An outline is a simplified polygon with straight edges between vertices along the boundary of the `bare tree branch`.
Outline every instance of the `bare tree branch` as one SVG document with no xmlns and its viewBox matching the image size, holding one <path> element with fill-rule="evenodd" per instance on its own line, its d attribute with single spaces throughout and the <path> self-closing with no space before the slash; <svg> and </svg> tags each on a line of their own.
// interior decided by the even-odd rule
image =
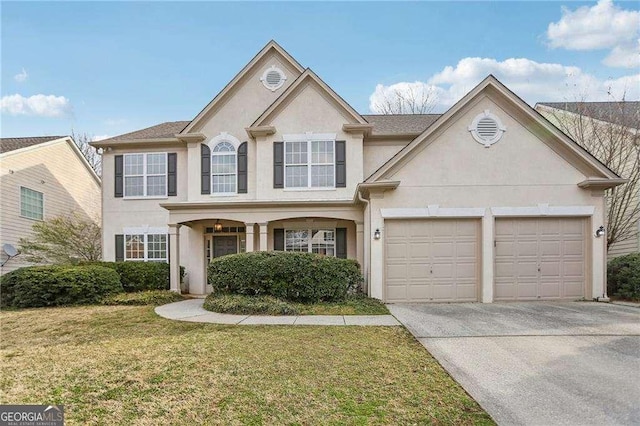
<svg viewBox="0 0 640 426">
<path fill-rule="evenodd" d="M 437 103 L 437 96 L 435 92 L 432 88 L 421 87 L 419 88 L 409 85 L 401 89 L 396 88 L 388 92 L 380 99 L 375 102 L 373 106 L 373 110 L 381 114 L 389 115 L 394 114 L 427 114 L 433 110 Z"/>
<path fill-rule="evenodd" d="M 81 133 L 77 134 L 72 130 L 71 136 L 78 147 L 82 153 L 96 173 L 100 176 L 101 174 L 102 160 L 101 155 L 96 148 L 95 148 L 88 144 L 93 141 L 93 137 L 86 133 Z"/>
</svg>

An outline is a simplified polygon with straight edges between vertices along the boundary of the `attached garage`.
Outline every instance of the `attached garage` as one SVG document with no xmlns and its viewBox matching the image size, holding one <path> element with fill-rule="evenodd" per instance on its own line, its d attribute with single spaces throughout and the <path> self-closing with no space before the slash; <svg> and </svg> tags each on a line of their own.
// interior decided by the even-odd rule
<svg viewBox="0 0 640 426">
<path fill-rule="evenodd" d="M 479 285 L 480 221 L 476 219 L 414 219 L 410 220 L 385 220 L 385 301 L 392 303 L 407 302 L 474 302 L 478 300 Z"/>
<path fill-rule="evenodd" d="M 498 218 L 495 224 L 495 301 L 520 300 L 532 300 L 577 299 L 585 297 L 587 277 L 586 264 L 586 234 L 587 219 L 581 218 Z"/>
</svg>

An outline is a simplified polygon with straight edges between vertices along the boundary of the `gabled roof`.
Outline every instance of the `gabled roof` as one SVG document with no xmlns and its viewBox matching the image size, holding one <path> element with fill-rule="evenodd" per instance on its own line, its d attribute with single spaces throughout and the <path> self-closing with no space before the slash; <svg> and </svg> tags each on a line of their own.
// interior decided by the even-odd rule
<svg viewBox="0 0 640 426">
<path fill-rule="evenodd" d="M 5 153 L 24 148 L 48 142 L 55 140 L 64 138 L 66 136 L 41 136 L 37 137 L 28 137 L 6 138 L 0 138 L 0 153 Z"/>
<path fill-rule="evenodd" d="M 196 117 L 184 127 L 180 133 L 185 133 L 189 132 L 193 129 L 212 112 L 221 101 L 225 99 L 234 86 L 260 62 L 260 60 L 270 52 L 274 51 L 278 53 L 296 69 L 301 73 L 305 70 L 288 52 L 287 52 L 272 39 L 246 66 L 234 77 Z"/>
<path fill-rule="evenodd" d="M 279 111 L 281 106 L 285 106 L 289 99 L 305 87 L 305 83 L 312 82 L 310 83 L 315 84 L 325 92 L 339 109 L 341 109 L 346 116 L 352 118 L 356 123 L 367 124 L 367 121 L 352 107 L 343 99 L 329 86 L 316 75 L 311 69 L 307 68 L 253 123 L 251 127 L 261 126 L 267 124 Z"/>
<path fill-rule="evenodd" d="M 555 146 L 559 152 L 570 164 L 579 169 L 587 169 L 596 177 L 608 180 L 620 180 L 619 176 L 608 168 L 587 151 L 561 131 L 496 79 L 492 74 L 485 79 L 441 116 L 429 127 L 364 181 L 371 182 L 387 179 L 407 162 L 421 145 L 431 142 L 431 137 L 450 120 L 455 114 L 485 91 L 492 89 L 503 99 L 509 102 L 534 121 L 553 136 L 553 140 L 559 145 Z"/>
<path fill-rule="evenodd" d="M 640 101 L 623 101 L 621 102 L 540 102 L 535 105 L 539 105 L 566 111 L 572 113 L 589 117 L 597 120 L 637 129 L 640 127 Z"/>
<path fill-rule="evenodd" d="M 160 138 L 172 138 L 184 128 L 190 121 L 174 121 L 172 122 L 166 122 L 143 129 L 109 138 L 98 141 L 100 143 L 105 143 L 119 141 L 123 141 L 144 140 Z"/>
<path fill-rule="evenodd" d="M 371 136 L 390 135 L 404 135 L 413 134 L 418 135 L 424 131 L 436 121 L 442 114 L 394 114 L 392 115 L 361 115 L 367 122 L 373 125 Z"/>
</svg>

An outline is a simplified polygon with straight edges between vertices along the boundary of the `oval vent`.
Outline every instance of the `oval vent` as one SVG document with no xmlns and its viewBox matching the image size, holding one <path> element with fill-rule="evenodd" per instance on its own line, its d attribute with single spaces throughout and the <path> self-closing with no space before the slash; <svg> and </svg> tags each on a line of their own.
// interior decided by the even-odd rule
<svg viewBox="0 0 640 426">
<path fill-rule="evenodd" d="M 486 110 L 475 118 L 472 124 L 468 129 L 476 141 L 486 147 L 488 147 L 500 140 L 502 134 L 506 131 L 506 127 L 502 125 L 498 117 Z"/>
<path fill-rule="evenodd" d="M 274 91 L 278 89 L 283 85 L 286 80 L 286 76 L 282 70 L 274 66 L 272 66 L 265 71 L 260 79 L 265 87 L 270 90 Z"/>
</svg>

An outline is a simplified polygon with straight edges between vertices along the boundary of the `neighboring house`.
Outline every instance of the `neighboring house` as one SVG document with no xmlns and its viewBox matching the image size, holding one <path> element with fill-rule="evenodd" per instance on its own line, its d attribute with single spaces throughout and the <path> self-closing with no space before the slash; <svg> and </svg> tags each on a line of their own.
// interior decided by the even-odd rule
<svg viewBox="0 0 640 426">
<path fill-rule="evenodd" d="M 100 179 L 90 166 L 72 139 L 67 136 L 50 136 L 46 137 L 0 138 L 0 245 L 11 244 L 18 248 L 20 238 L 29 237 L 34 223 L 73 212 L 96 222 L 100 220 L 101 210 L 101 186 Z M 2 270 L 2 274 L 28 265 L 23 256 L 19 255 L 6 263 Z M 1 262 L 6 261 L 6 255 L 2 251 Z"/>
<path fill-rule="evenodd" d="M 210 259 L 231 253 L 260 250 L 304 251 L 359 260 L 366 278 L 365 292 L 387 302 L 472 301 L 601 298 L 605 297 L 605 239 L 594 236 L 604 221 L 604 190 L 624 182 L 490 75 L 443 115 L 387 116 L 360 115 L 312 71 L 297 62 L 275 42 L 268 43 L 193 120 L 166 123 L 92 144 L 103 149 L 103 223 L 105 260 L 170 261 L 172 290 L 179 290 L 179 264 L 186 267 L 189 293 L 207 294 L 206 265 Z"/>
<path fill-rule="evenodd" d="M 600 140 L 606 141 L 610 138 L 614 143 L 640 143 L 638 135 L 640 131 L 640 102 L 634 101 L 627 101 L 623 102 L 542 102 L 536 104 L 535 109 L 553 123 L 562 129 L 569 129 L 567 133 L 581 135 L 585 138 L 589 138 L 592 132 L 601 132 Z M 623 238 L 609 247 L 608 256 L 610 258 L 640 251 L 640 218 L 635 224 L 634 228 L 627 238 Z M 635 155 L 629 155 L 623 169 L 622 177 L 627 177 L 632 171 L 631 169 L 638 166 L 638 152 L 636 148 Z M 635 196 L 632 202 L 636 207 L 640 201 L 640 184 L 636 180 L 634 188 L 630 189 Z M 628 132 L 626 137 L 622 136 L 622 132 Z M 633 181 L 627 185 L 634 185 Z M 627 219 L 633 216 L 627 215 Z"/>
</svg>

